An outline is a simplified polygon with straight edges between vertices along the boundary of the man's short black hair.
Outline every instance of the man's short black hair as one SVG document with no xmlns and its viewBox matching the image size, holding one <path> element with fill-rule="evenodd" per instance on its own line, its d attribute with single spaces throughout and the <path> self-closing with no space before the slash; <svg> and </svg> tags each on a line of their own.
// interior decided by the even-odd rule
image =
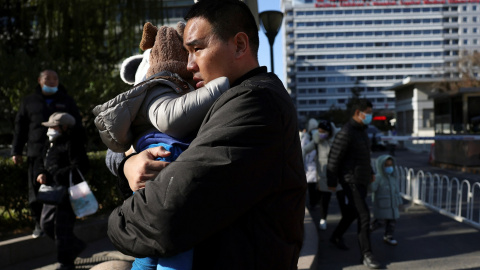
<svg viewBox="0 0 480 270">
<path fill-rule="evenodd" d="M 368 100 L 363 98 L 361 99 L 356 99 L 352 101 L 351 110 L 351 112 L 352 116 L 354 114 L 356 110 L 363 111 L 364 111 L 368 108 L 373 108 L 373 106 L 371 102 Z"/>
<path fill-rule="evenodd" d="M 191 7 L 184 19 L 187 21 L 190 19 L 199 17 L 207 20 L 212 25 L 214 34 L 218 36 L 221 40 L 226 41 L 240 32 L 246 33 L 249 39 L 249 43 L 253 56 L 257 59 L 259 44 L 258 28 L 254 16 L 246 4 L 239 0 L 201 0 Z"/>
</svg>

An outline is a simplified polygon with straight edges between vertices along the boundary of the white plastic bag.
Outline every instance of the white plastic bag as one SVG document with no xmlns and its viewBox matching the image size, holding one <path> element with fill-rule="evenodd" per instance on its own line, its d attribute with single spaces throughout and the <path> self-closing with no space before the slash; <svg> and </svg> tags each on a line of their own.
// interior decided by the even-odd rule
<svg viewBox="0 0 480 270">
<path fill-rule="evenodd" d="M 98 210 L 98 203 L 95 197 L 91 191 L 81 172 L 76 168 L 83 181 L 76 185 L 73 185 L 72 176 L 72 171 L 70 171 L 70 179 L 69 196 L 72 208 L 76 216 L 80 218 L 93 214 Z"/>
</svg>

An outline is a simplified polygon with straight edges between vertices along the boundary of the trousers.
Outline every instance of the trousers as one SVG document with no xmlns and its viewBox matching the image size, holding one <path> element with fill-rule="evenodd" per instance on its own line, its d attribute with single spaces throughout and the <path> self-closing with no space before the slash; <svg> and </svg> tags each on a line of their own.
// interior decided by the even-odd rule
<svg viewBox="0 0 480 270">
<path fill-rule="evenodd" d="M 57 250 L 57 261 L 62 264 L 68 265 L 72 265 L 79 251 L 84 248 L 85 243 L 76 237 L 73 231 L 76 217 L 70 204 L 68 195 L 67 194 L 59 205 L 54 205 L 44 204 L 43 206 L 40 223 L 43 230 L 46 235 L 55 241 L 55 243 Z"/>
<path fill-rule="evenodd" d="M 342 217 L 340 221 L 332 234 L 332 238 L 338 239 L 343 237 L 344 234 L 355 220 L 357 220 L 357 231 L 358 241 L 361 253 L 363 256 L 367 253 L 371 253 L 370 228 L 370 211 L 365 199 L 367 195 L 367 186 L 357 184 L 341 183 L 342 187 L 348 200 L 345 209 L 342 213 Z"/>
</svg>

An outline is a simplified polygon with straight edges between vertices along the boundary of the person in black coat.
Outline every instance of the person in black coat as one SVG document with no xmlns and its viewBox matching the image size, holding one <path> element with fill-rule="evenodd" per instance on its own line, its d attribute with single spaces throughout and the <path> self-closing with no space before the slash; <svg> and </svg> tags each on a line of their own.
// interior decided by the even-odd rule
<svg viewBox="0 0 480 270">
<path fill-rule="evenodd" d="M 21 164 L 23 161 L 23 150 L 26 143 L 27 145 L 28 178 L 29 196 L 29 204 L 31 209 L 31 213 L 36 223 L 35 229 L 32 235 L 35 238 L 43 235 L 39 224 L 42 207 L 42 204 L 36 201 L 36 197 L 40 184 L 37 183 L 33 175 L 33 163 L 35 158 L 41 156 L 43 146 L 46 139 L 47 128 L 41 125 L 42 122 L 47 121 L 50 115 L 55 112 L 66 112 L 72 115 L 76 119 L 75 132 L 79 137 L 78 139 L 85 142 L 85 132 L 83 128 L 79 111 L 75 102 L 66 92 L 65 88 L 59 83 L 59 79 L 57 73 L 52 70 L 44 70 L 39 74 L 38 81 L 38 85 L 33 93 L 25 97 L 22 101 L 18 112 L 15 119 L 15 125 L 11 153 L 14 164 Z"/>
<path fill-rule="evenodd" d="M 43 122 L 42 125 L 48 127 L 47 133 L 48 137 L 44 145 L 41 156 L 36 158 L 34 162 L 34 173 L 37 183 L 52 186 L 64 186 L 68 189 L 70 185 L 70 174 L 72 174 L 72 181 L 75 185 L 83 179 L 78 173 L 77 169 L 85 174 L 88 168 L 89 163 L 85 148 L 83 143 L 78 143 L 76 138 L 72 132 L 76 121 L 70 114 L 61 112 L 55 112 L 50 117 L 48 122 Z M 56 270 L 75 270 L 74 261 L 78 254 L 85 249 L 86 245 L 84 242 L 75 236 L 73 230 L 76 217 L 71 205 L 68 193 L 66 193 L 58 205 L 44 204 L 41 215 L 40 223 L 42 229 L 46 235 L 55 241 L 59 266 Z"/>
<path fill-rule="evenodd" d="M 343 240 L 343 235 L 352 223 L 357 219 L 358 224 L 357 229 L 359 244 L 362 256 L 360 261 L 369 268 L 379 268 L 380 264 L 376 261 L 372 253 L 369 228 L 370 220 L 370 215 L 369 208 L 365 200 L 367 195 L 368 185 L 374 181 L 374 172 L 371 165 L 369 139 L 366 130 L 372 119 L 372 103 L 365 99 L 359 99 L 354 102 L 352 108 L 353 116 L 336 136 L 330 151 L 327 166 L 327 180 L 329 189 L 334 191 L 338 183 L 341 185 L 348 200 L 346 208 L 342 213 L 342 218 L 332 234 L 330 242 L 340 249 L 348 249 Z"/>
<path fill-rule="evenodd" d="M 152 256 L 169 257 L 193 248 L 193 269 L 243 269 L 268 269 L 285 270 L 296 269 L 303 240 L 306 189 L 307 185 L 303 164 L 295 107 L 282 82 L 275 74 L 267 72 L 266 67 L 260 67 L 257 59 L 258 45 L 258 30 L 254 17 L 246 4 L 237 0 L 197 1 L 187 13 L 184 35 L 184 44 L 189 54 L 188 70 L 193 72 L 197 87 L 225 75 L 231 83 L 231 88 L 219 97 L 209 110 L 195 138 L 190 145 L 175 161 L 168 163 L 151 159 L 166 153 L 158 146 L 128 157 L 118 169 L 119 177 L 136 192 L 124 201 L 109 217 L 108 236 L 117 249 L 126 254 L 139 257 Z"/>
</svg>

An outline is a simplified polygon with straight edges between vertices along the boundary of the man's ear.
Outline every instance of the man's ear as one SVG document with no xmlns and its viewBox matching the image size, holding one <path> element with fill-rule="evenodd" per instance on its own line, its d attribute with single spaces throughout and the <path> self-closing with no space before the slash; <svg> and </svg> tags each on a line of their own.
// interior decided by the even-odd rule
<svg viewBox="0 0 480 270">
<path fill-rule="evenodd" d="M 353 117 L 357 117 L 356 118 L 359 116 L 360 112 L 360 110 L 358 109 L 356 109 L 353 115 Z"/>
<path fill-rule="evenodd" d="M 250 51 L 249 43 L 249 39 L 246 33 L 242 32 L 240 32 L 236 34 L 234 38 L 234 42 L 236 46 L 236 49 L 235 54 L 236 58 L 239 58 L 246 54 L 246 53 Z"/>
</svg>

